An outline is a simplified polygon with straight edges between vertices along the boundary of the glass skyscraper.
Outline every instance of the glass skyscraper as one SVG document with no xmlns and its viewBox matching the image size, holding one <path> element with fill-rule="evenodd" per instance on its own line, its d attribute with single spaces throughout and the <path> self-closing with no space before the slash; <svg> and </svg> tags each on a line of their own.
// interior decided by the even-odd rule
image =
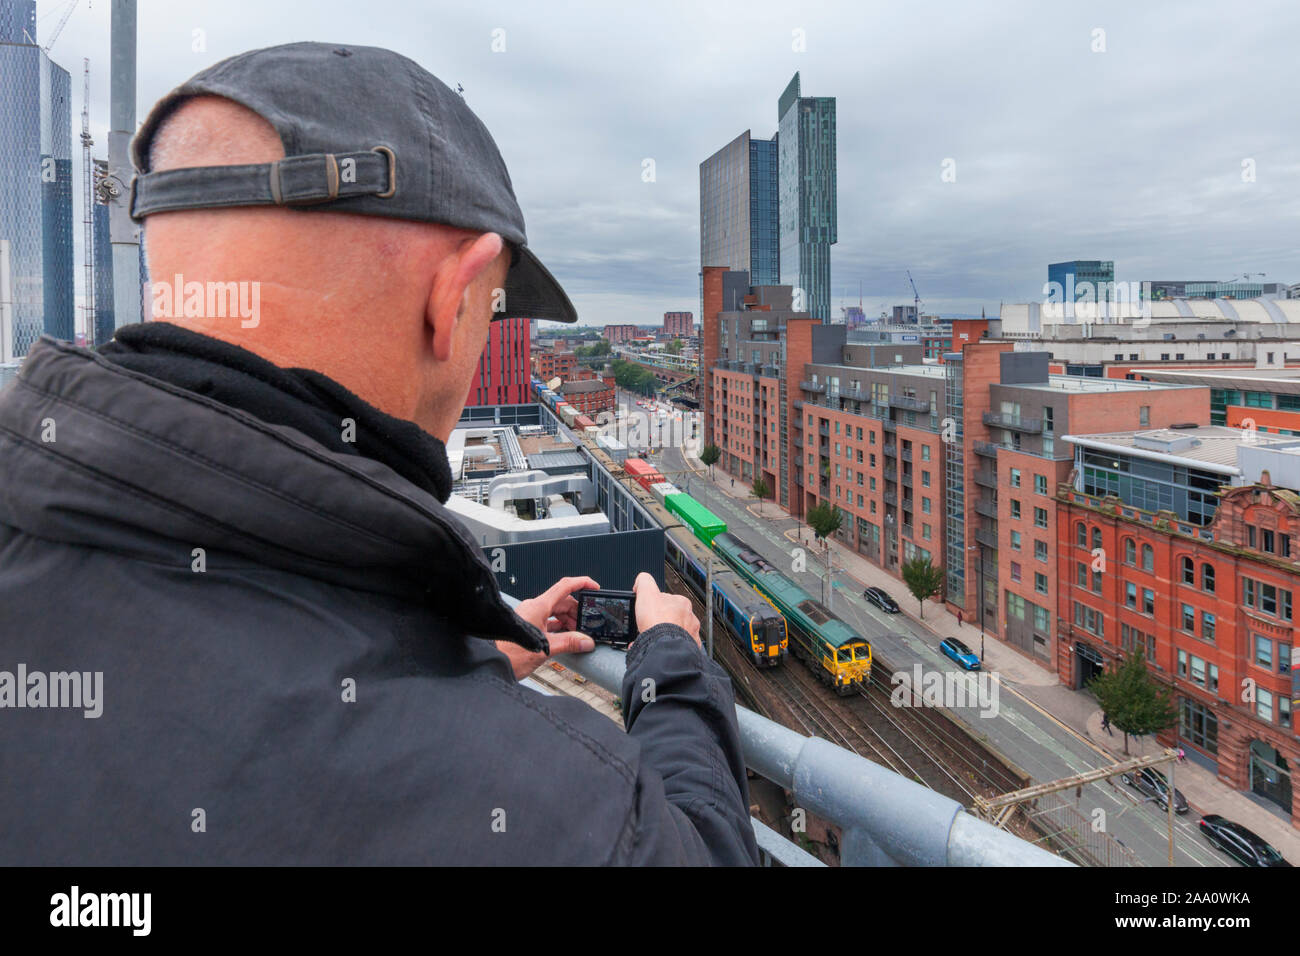
<svg viewBox="0 0 1300 956">
<path fill-rule="evenodd" d="M 778 102 L 779 186 L 779 248 L 780 284 L 803 290 L 803 307 L 811 315 L 828 323 L 831 311 L 830 246 L 837 242 L 836 145 L 836 99 L 832 97 L 801 97 L 799 73 L 795 74 Z"/>
<path fill-rule="evenodd" d="M 12 305 L 12 338 L 14 356 L 24 356 L 42 333 L 72 341 L 75 330 L 75 311 L 72 206 L 73 195 L 70 74 L 55 64 L 36 44 L 35 3 L 31 0 L 0 0 L 0 198 L 0 239 L 9 240 Z"/>
<path fill-rule="evenodd" d="M 777 149 L 776 140 L 753 139 L 748 130 L 700 164 L 700 208 L 701 266 L 722 266 L 732 270 L 750 272 L 752 285 L 776 285 L 779 279 Z"/>
</svg>

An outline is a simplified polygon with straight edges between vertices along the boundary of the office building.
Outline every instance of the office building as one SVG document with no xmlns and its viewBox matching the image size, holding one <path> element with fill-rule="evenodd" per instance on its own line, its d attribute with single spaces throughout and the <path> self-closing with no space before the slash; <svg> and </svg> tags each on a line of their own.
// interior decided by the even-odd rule
<svg viewBox="0 0 1300 956">
<path fill-rule="evenodd" d="M 43 333 L 71 342 L 75 328 L 75 314 L 72 199 L 73 195 L 70 78 L 36 43 L 35 4 L 32 0 L 0 0 L 0 196 L 0 240 L 8 241 L 12 308 L 13 354 L 21 358 Z"/>
<path fill-rule="evenodd" d="M 693 312 L 666 312 L 664 316 L 663 333 L 669 336 L 686 339 L 693 337 L 695 333 L 693 316 Z"/>
<path fill-rule="evenodd" d="M 753 138 L 747 130 L 700 164 L 700 205 L 701 267 L 718 266 L 752 273 L 756 284 L 776 284 L 779 276 L 778 204 L 778 162 L 776 136 L 769 140 Z"/>
<path fill-rule="evenodd" d="M 837 242 L 836 98 L 832 97 L 802 97 L 797 72 L 778 101 L 778 187 L 780 284 L 797 289 L 795 304 L 813 317 L 829 323 L 831 315 L 831 246 Z"/>
</svg>

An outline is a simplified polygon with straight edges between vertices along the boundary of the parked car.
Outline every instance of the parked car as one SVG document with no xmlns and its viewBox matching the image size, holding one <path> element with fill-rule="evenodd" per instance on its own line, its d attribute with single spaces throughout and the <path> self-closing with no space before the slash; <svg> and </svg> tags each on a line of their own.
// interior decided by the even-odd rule
<svg viewBox="0 0 1300 956">
<path fill-rule="evenodd" d="M 900 605 L 886 592 L 880 588 L 872 586 L 865 589 L 862 595 L 865 599 L 885 612 L 893 614 L 900 613 Z"/>
<path fill-rule="evenodd" d="M 960 640 L 953 638 L 949 638 L 942 641 L 939 646 L 941 652 L 958 664 L 964 669 L 970 671 L 979 670 L 981 665 L 978 656 Z"/>
<path fill-rule="evenodd" d="M 1135 773 L 1125 773 L 1121 775 L 1121 781 L 1149 797 L 1153 797 L 1160 806 L 1167 809 L 1166 795 L 1168 790 L 1168 782 L 1163 773 L 1150 767 L 1138 769 Z M 1188 803 L 1183 793 L 1174 788 L 1174 811 L 1180 815 L 1188 812 Z"/>
<path fill-rule="evenodd" d="M 1215 814 L 1207 814 L 1199 822 L 1200 829 L 1212 846 L 1226 853 L 1244 866 L 1251 867 L 1292 867 L 1291 863 L 1285 860 L 1277 850 L 1257 835 L 1243 826 Z"/>
</svg>

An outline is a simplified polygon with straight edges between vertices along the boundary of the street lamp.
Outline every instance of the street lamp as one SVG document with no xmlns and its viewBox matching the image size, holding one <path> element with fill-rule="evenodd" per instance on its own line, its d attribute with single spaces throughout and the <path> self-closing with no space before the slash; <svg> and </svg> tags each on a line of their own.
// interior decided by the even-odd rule
<svg viewBox="0 0 1300 956">
<path fill-rule="evenodd" d="M 981 665 L 985 661 L 985 604 L 984 581 L 984 560 L 982 547 L 978 543 L 967 550 L 979 550 L 979 584 L 978 597 L 980 616 L 981 639 L 980 656 Z"/>
</svg>

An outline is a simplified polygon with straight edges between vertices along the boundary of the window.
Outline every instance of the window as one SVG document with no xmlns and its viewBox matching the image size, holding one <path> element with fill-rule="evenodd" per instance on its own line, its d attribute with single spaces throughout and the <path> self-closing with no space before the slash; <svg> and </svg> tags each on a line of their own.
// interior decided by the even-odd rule
<svg viewBox="0 0 1300 956">
<path fill-rule="evenodd" d="M 1143 613 L 1153 615 L 1155 611 L 1155 607 L 1154 592 L 1149 589 L 1143 589 Z"/>
<path fill-rule="evenodd" d="M 1154 549 L 1149 545 L 1144 544 L 1142 547 L 1142 568 L 1146 571 L 1154 571 Z"/>
<path fill-rule="evenodd" d="M 871 453 L 869 457 L 869 461 L 870 467 L 875 468 L 877 464 L 876 454 Z"/>
<path fill-rule="evenodd" d="M 921 471 L 922 487 L 929 488 L 931 485 L 930 471 L 926 470 Z"/>
<path fill-rule="evenodd" d="M 1021 508 L 1019 500 L 1011 499 L 1010 502 L 1010 517 L 1014 519 L 1019 519 L 1021 516 Z"/>
<path fill-rule="evenodd" d="M 1010 531 L 1010 544 L 1013 550 L 1021 551 L 1021 534 L 1017 531 Z"/>
<path fill-rule="evenodd" d="M 1187 604 L 1181 604 L 1181 629 L 1185 631 L 1194 633 L 1195 629 L 1195 612 L 1192 606 Z"/>
<path fill-rule="evenodd" d="M 1035 540 L 1034 545 L 1035 559 L 1045 562 L 1048 560 L 1048 548 L 1046 542 L 1039 540 Z"/>
<path fill-rule="evenodd" d="M 1082 522 L 1076 522 L 1076 546 L 1086 548 L 1087 546 L 1087 532 L 1086 525 Z"/>
<path fill-rule="evenodd" d="M 1088 566 L 1082 562 L 1076 562 L 1076 580 L 1075 582 L 1077 586 L 1086 588 L 1088 585 Z"/>
<path fill-rule="evenodd" d="M 1010 471 L 1010 486 L 1018 489 L 1021 485 L 1021 473 L 1019 469 L 1012 468 Z"/>
<path fill-rule="evenodd" d="M 869 487 L 872 492 L 876 492 L 876 479 L 873 475 L 869 480 Z"/>
<path fill-rule="evenodd" d="M 1007 593 L 1007 611 L 1008 617 L 1014 617 L 1019 620 L 1024 620 L 1025 603 L 1024 598 L 1009 591 Z"/>
<path fill-rule="evenodd" d="M 1092 540 L 1092 548 L 1095 550 L 1103 548 L 1102 537 L 1102 533 L 1100 528 L 1093 528 L 1091 536 Z"/>
<path fill-rule="evenodd" d="M 1125 587 L 1125 605 L 1132 609 L 1137 609 L 1137 587 L 1135 583 L 1130 582 L 1126 582 Z"/>
<path fill-rule="evenodd" d="M 1017 582 L 1021 581 L 1021 565 L 1017 562 L 1010 562 L 1010 573 L 1012 582 Z"/>
<path fill-rule="evenodd" d="M 1034 507 L 1034 523 L 1035 527 L 1046 529 L 1048 526 L 1048 512 L 1045 508 Z"/>
<path fill-rule="evenodd" d="M 1047 495 L 1047 479 L 1045 475 L 1035 474 L 1034 478 L 1035 484 L 1035 493 L 1042 495 Z"/>
<path fill-rule="evenodd" d="M 841 443 L 836 442 L 835 445 L 835 456 L 841 456 Z"/>
<path fill-rule="evenodd" d="M 1036 571 L 1035 576 L 1035 590 L 1039 593 L 1044 594 L 1048 594 L 1048 580 L 1047 575 Z"/>
<path fill-rule="evenodd" d="M 931 461 L 931 447 L 928 445 L 921 445 L 921 461 L 926 462 Z"/>
<path fill-rule="evenodd" d="M 1261 529 L 1261 550 L 1271 554 L 1275 552 L 1274 543 L 1274 534 L 1272 530 L 1266 529 Z"/>
<path fill-rule="evenodd" d="M 1278 660 L 1278 673 L 1289 673 L 1291 661 L 1291 645 L 1281 642 L 1277 642 Z"/>
<path fill-rule="evenodd" d="M 1182 572 L 1182 583 L 1190 585 L 1194 585 L 1196 580 L 1195 569 L 1195 564 L 1192 558 L 1188 556 L 1183 556 L 1180 561 Z"/>
<path fill-rule="evenodd" d="M 928 522 L 922 525 L 922 536 L 924 540 L 930 540 L 932 535 L 931 530 L 931 526 Z"/>
<path fill-rule="evenodd" d="M 1130 538 L 1124 540 L 1124 563 L 1132 566 L 1136 566 L 1136 545 L 1134 539 Z"/>
<path fill-rule="evenodd" d="M 1140 406 L 1139 411 L 1139 427 L 1148 427 L 1150 424 L 1150 406 Z"/>
<path fill-rule="evenodd" d="M 1202 621 L 1202 638 L 1211 643 L 1215 642 L 1216 626 L 1216 619 L 1214 614 L 1203 611 L 1201 615 Z"/>
<path fill-rule="evenodd" d="M 922 512 L 925 514 L 930 514 L 932 509 L 931 499 L 928 497 L 922 497 Z"/>
<path fill-rule="evenodd" d="M 861 427 L 856 427 L 856 440 L 861 441 L 863 437 L 863 431 Z"/>
<path fill-rule="evenodd" d="M 1264 636 L 1256 634 L 1255 637 L 1255 650 L 1254 663 L 1259 666 L 1271 669 L 1273 656 L 1272 651 L 1273 645 L 1271 640 Z"/>
<path fill-rule="evenodd" d="M 1256 712 L 1259 719 L 1272 723 L 1273 701 L 1273 697 L 1272 693 L 1261 688 L 1256 688 Z"/>
<path fill-rule="evenodd" d="M 1206 563 L 1202 565 L 1201 574 L 1201 586 L 1204 591 L 1211 593 L 1215 593 L 1215 570 L 1213 565 Z"/>
</svg>

